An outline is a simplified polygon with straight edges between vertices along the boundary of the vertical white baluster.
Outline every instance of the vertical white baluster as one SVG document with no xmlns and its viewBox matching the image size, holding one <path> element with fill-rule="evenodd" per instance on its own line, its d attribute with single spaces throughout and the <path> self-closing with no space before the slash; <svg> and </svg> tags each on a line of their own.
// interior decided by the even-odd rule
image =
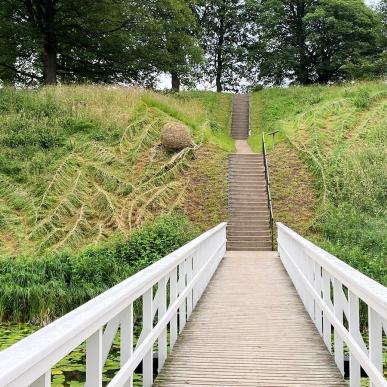
<svg viewBox="0 0 387 387">
<path fill-rule="evenodd" d="M 330 297 L 331 291 L 330 276 L 328 272 L 326 272 L 323 268 L 323 299 L 324 303 L 327 307 L 331 309 L 331 299 Z M 326 346 L 330 353 L 332 353 L 331 334 L 331 324 L 325 313 L 324 312 L 323 323 L 323 334 L 324 342 Z"/>
<path fill-rule="evenodd" d="M 188 284 L 191 282 L 192 278 L 192 264 L 193 258 L 191 255 L 186 261 L 187 285 Z M 187 297 L 187 318 L 188 320 L 192 312 L 193 306 L 192 291 L 190 291 Z"/>
<path fill-rule="evenodd" d="M 382 321 L 380 316 L 370 307 L 368 307 L 368 314 L 369 336 L 369 357 L 371 361 L 378 370 L 383 374 L 383 365 L 382 332 Z M 374 386 L 373 382 L 370 387 Z"/>
<path fill-rule="evenodd" d="M 343 376 L 344 374 L 344 354 L 343 341 L 337 332 L 337 330 L 334 330 L 334 352 L 336 364 L 340 371 Z M 339 322 L 343 324 L 343 309 L 341 303 L 341 299 L 342 285 L 335 277 L 333 282 L 334 292 L 334 313 Z"/>
<path fill-rule="evenodd" d="M 192 272 L 193 277 L 195 277 L 199 270 L 198 263 L 198 253 L 199 252 L 195 251 L 192 258 L 193 270 L 193 274 Z M 195 308 L 199 298 L 199 283 L 201 282 L 197 282 L 194 287 L 193 290 L 193 308 Z"/>
<path fill-rule="evenodd" d="M 144 338 L 149 335 L 153 328 L 153 320 L 152 316 L 153 302 L 153 289 L 151 288 L 143 294 L 143 326 Z M 148 387 L 152 386 L 153 382 L 153 347 L 151 347 L 143 359 L 143 386 Z"/>
<path fill-rule="evenodd" d="M 102 359 L 102 335 L 103 337 L 102 327 L 97 331 L 86 340 L 86 387 L 102 387 L 102 372 L 103 368 Z"/>
<path fill-rule="evenodd" d="M 133 353 L 133 306 L 132 304 L 126 308 L 121 314 L 120 329 L 120 363 L 121 367 L 129 360 Z M 125 387 L 132 387 L 133 383 L 132 375 L 124 386 Z"/>
<path fill-rule="evenodd" d="M 51 385 L 51 371 L 52 370 L 48 371 L 40 377 L 34 382 L 29 386 L 31 387 L 50 387 Z"/>
<path fill-rule="evenodd" d="M 312 260 L 309 256 L 305 255 L 306 263 L 306 276 L 311 286 L 313 286 L 314 280 L 314 264 Z M 310 316 L 313 321 L 315 321 L 315 311 L 314 307 L 315 303 L 313 294 L 312 294 L 307 290 L 306 289 L 307 295 L 307 300 L 308 298 L 307 305 L 308 305 L 307 309 Z"/>
<path fill-rule="evenodd" d="M 204 250 L 202 245 L 197 252 L 198 266 L 198 270 L 201 270 L 205 264 L 204 257 Z M 204 289 L 204 283 L 205 273 L 202 272 L 199 282 L 199 290 L 198 299 L 200 299 L 203 293 Z"/>
<path fill-rule="evenodd" d="M 164 364 L 167 356 L 167 327 L 164 328 L 158 339 L 158 371 L 159 373 Z M 160 280 L 158 284 L 159 294 L 158 320 L 160 320 L 166 312 L 167 308 L 166 304 L 167 300 L 166 299 L 167 295 L 166 291 L 167 279 L 169 277 L 165 277 Z"/>
<path fill-rule="evenodd" d="M 348 323 L 349 321 L 349 331 L 352 337 L 360 344 L 358 338 L 360 334 L 359 317 L 359 298 L 353 293 L 349 289 L 348 293 L 349 309 Z M 352 353 L 350 353 L 350 387 L 360 387 L 361 383 L 360 381 L 361 375 L 360 364 Z"/>
<path fill-rule="evenodd" d="M 319 298 L 321 298 L 322 281 L 321 276 L 321 266 L 316 262 L 314 262 L 314 288 L 318 294 Z M 323 332 L 322 331 L 323 327 L 322 326 L 322 311 L 317 302 L 315 304 L 315 322 L 317 329 L 321 336 L 322 336 Z"/>
<path fill-rule="evenodd" d="M 172 271 L 170 277 L 170 303 L 172 304 L 177 298 L 177 267 L 175 267 Z M 177 337 L 177 313 L 175 313 L 171 319 L 170 324 L 170 345 L 171 351 L 175 344 Z"/>
<path fill-rule="evenodd" d="M 186 268 L 185 261 L 179 265 L 179 277 L 178 286 L 179 296 L 184 291 L 186 284 Z M 186 299 L 184 299 L 179 309 L 179 333 L 181 333 L 185 325 L 186 321 Z"/>
</svg>

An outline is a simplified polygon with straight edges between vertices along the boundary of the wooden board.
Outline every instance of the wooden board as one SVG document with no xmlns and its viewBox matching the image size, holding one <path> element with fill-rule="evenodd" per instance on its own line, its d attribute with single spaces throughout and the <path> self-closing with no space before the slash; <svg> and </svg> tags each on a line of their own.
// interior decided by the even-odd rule
<svg viewBox="0 0 387 387">
<path fill-rule="evenodd" d="M 306 312 L 288 276 L 275 252 L 228 252 L 184 329 L 166 363 L 153 385 L 158 387 L 195 385 L 204 386 L 345 386 L 333 359 L 325 347 L 322 340 L 309 316 Z"/>
</svg>

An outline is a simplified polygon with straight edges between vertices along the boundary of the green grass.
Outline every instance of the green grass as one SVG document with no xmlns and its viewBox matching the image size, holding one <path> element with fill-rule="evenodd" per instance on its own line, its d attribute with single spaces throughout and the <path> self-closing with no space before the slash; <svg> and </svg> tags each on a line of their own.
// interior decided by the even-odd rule
<svg viewBox="0 0 387 387">
<path fill-rule="evenodd" d="M 32 90 L 0 89 L 0 258 L 28 253 L 32 254 L 69 249 L 75 250 L 98 243 L 117 234 L 127 236 L 132 230 L 153 219 L 159 214 L 172 207 L 182 207 L 186 198 L 186 191 L 189 184 L 185 172 L 195 164 L 193 150 L 188 149 L 178 154 L 167 152 L 159 145 L 160 128 L 168 121 L 180 121 L 188 125 L 195 142 L 205 148 L 212 146 L 213 153 L 233 150 L 233 143 L 228 134 L 231 99 L 205 93 L 192 96 L 188 93 L 170 95 L 135 89 L 82 86 L 70 87 L 65 86 Z M 217 106 L 223 106 L 221 113 Z"/>
<path fill-rule="evenodd" d="M 0 89 L 0 321 L 28 321 L 42 324 L 67 312 L 175 249 L 200 232 L 225 219 L 226 197 L 226 155 L 234 146 L 229 136 L 231 97 L 208 93 L 166 94 L 137 89 L 84 86 L 44 88 L 33 90 Z M 160 144 L 160 128 L 169 121 L 180 121 L 188 126 L 196 146 L 176 153 L 166 151 Z M 202 217 L 202 208 L 210 215 Z M 212 188 L 207 193 L 203 186 Z"/>
<path fill-rule="evenodd" d="M 228 152 L 233 152 L 235 149 L 235 144 L 231 137 L 231 118 L 233 95 L 229 93 L 218 93 L 206 91 L 188 91 L 180 94 L 181 98 L 187 98 L 191 100 L 195 99 L 201 102 L 203 106 L 205 106 L 207 113 L 206 119 L 210 129 L 211 130 L 207 132 L 209 141 L 215 144 Z"/>
<path fill-rule="evenodd" d="M 314 241 L 351 265 L 383 284 L 387 286 L 387 140 L 386 136 L 387 118 L 387 85 L 383 82 L 369 82 L 363 83 L 324 87 L 320 86 L 280 88 L 267 89 L 253 95 L 253 130 L 256 137 L 261 127 L 267 132 L 280 129 L 281 133 L 276 139 L 279 145 L 270 154 L 272 167 L 278 177 L 281 168 L 285 173 L 287 157 L 297 157 L 303 162 L 296 165 L 298 171 L 287 171 L 283 176 L 298 173 L 303 169 L 307 169 L 313 184 L 307 194 L 314 196 L 317 204 L 309 219 L 299 219 L 308 227 L 298 226 Z M 286 215 L 290 206 L 284 201 L 277 213 L 282 214 L 282 218 L 294 218 L 293 214 Z M 296 200 L 295 191 L 287 193 L 287 203 Z M 282 188 L 278 185 L 272 187 L 274 197 L 276 188 Z"/>
</svg>

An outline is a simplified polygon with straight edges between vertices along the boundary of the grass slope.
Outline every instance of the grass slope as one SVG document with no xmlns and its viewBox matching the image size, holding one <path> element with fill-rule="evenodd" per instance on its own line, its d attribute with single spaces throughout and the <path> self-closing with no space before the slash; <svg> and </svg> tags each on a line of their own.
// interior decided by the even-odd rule
<svg viewBox="0 0 387 387">
<path fill-rule="evenodd" d="M 232 96 L 209 93 L 164 94 L 136 89 L 82 86 L 70 87 L 66 86 L 33 90 L 0 89 L 0 321 L 20 321 L 45 324 L 81 304 L 176 249 L 202 231 L 226 219 L 226 201 L 227 152 L 234 148 L 229 135 Z M 179 121 L 188 125 L 196 145 L 178 152 L 166 152 L 160 144 L 160 128 L 169 121 Z"/>
<path fill-rule="evenodd" d="M 222 176 L 226 182 L 224 153 L 233 149 L 233 144 L 228 134 L 231 108 L 231 96 L 219 96 L 214 93 L 186 93 L 175 95 L 165 95 L 137 89 L 79 86 L 47 88 L 31 91 L 6 88 L 0 90 L 0 257 L 39 254 L 49 251 L 75 250 L 98 243 L 117 234 L 124 236 L 164 212 L 186 207 L 187 195 L 195 195 L 195 191 L 189 189 L 191 185 L 189 170 L 193 168 L 200 175 L 201 157 L 211 156 L 208 167 L 216 171 L 210 176 Z M 168 153 L 159 146 L 159 132 L 165 121 L 182 121 L 189 126 L 199 150 L 187 149 L 179 153 Z M 210 212 L 214 210 L 213 218 L 218 220 L 223 217 L 219 205 L 213 208 L 209 205 Z M 208 225 L 196 220 L 192 213 L 187 215 L 202 228 Z M 211 162 L 220 158 L 220 163 Z"/>
<path fill-rule="evenodd" d="M 386 136 L 387 120 L 387 85 L 383 82 L 371 82 L 349 85 L 324 87 L 318 86 L 268 89 L 254 94 L 252 99 L 253 111 L 252 115 L 254 135 L 252 141 L 258 149 L 259 127 L 268 132 L 275 130 L 282 131 L 276 139 L 279 143 L 270 154 L 275 215 L 276 220 L 284 221 L 315 240 L 320 245 L 358 269 L 382 283 L 387 285 L 387 206 L 387 140 Z M 288 176 L 297 176 L 289 180 Z"/>
</svg>

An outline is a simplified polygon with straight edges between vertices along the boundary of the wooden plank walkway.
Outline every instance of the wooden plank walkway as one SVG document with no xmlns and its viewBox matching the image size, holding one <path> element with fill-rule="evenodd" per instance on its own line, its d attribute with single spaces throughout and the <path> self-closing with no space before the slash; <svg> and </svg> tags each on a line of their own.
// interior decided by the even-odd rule
<svg viewBox="0 0 387 387">
<path fill-rule="evenodd" d="M 288 276 L 275 252 L 228 252 L 184 329 L 166 363 L 153 385 L 158 387 L 195 385 L 204 386 L 345 386 L 333 359 L 326 349 L 314 325 L 305 310 Z"/>
</svg>

